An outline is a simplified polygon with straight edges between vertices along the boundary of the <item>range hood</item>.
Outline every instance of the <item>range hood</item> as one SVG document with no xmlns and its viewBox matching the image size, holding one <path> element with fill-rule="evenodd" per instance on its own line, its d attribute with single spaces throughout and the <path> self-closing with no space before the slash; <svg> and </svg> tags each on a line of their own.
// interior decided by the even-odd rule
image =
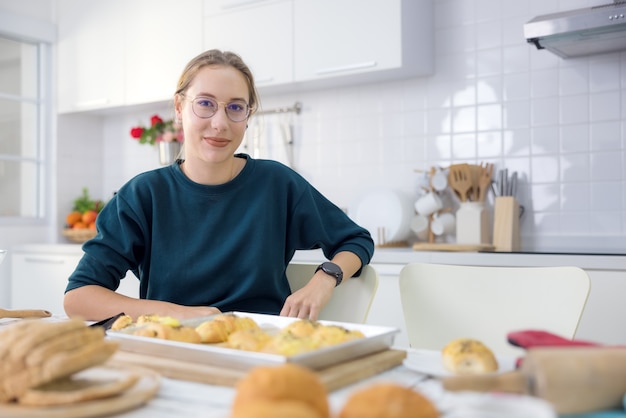
<svg viewBox="0 0 626 418">
<path fill-rule="evenodd" d="M 585 56 L 626 50 L 626 1 L 622 0 L 611 3 L 593 7 L 539 16 L 531 20 L 524 25 L 524 34 L 527 42 L 533 44 L 539 49 L 546 49 L 563 58 Z"/>
</svg>

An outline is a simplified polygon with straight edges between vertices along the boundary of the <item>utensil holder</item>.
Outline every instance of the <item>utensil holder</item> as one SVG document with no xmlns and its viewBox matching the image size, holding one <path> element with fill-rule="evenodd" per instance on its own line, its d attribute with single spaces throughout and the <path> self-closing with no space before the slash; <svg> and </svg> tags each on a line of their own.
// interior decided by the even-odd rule
<svg viewBox="0 0 626 418">
<path fill-rule="evenodd" d="M 489 215 L 485 207 L 484 202 L 476 201 L 471 201 L 467 202 L 462 202 L 456 214 L 456 239 L 458 244 L 490 244 L 489 229 Z"/>
<path fill-rule="evenodd" d="M 494 207 L 493 245 L 496 252 L 512 252 L 519 251 L 521 247 L 519 229 L 520 205 L 514 197 L 510 196 L 500 196 L 495 198 Z"/>
</svg>

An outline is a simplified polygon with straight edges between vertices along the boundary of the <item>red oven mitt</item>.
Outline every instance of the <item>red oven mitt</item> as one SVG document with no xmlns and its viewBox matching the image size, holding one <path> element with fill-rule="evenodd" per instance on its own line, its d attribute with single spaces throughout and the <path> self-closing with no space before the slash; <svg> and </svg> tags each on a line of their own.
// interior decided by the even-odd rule
<svg viewBox="0 0 626 418">
<path fill-rule="evenodd" d="M 601 346 L 601 344 L 582 340 L 577 340 L 567 339 L 549 332 L 540 330 L 524 330 L 507 333 L 507 339 L 509 343 L 515 346 L 523 348 L 543 347 L 583 346 Z"/>
<path fill-rule="evenodd" d="M 507 333 L 507 339 L 509 343 L 515 346 L 527 349 L 534 347 L 555 347 L 578 346 L 601 346 L 601 344 L 582 340 L 576 340 L 568 339 L 546 331 L 538 330 L 524 330 Z M 516 367 L 519 368 L 524 358 L 518 358 L 516 361 Z"/>
</svg>

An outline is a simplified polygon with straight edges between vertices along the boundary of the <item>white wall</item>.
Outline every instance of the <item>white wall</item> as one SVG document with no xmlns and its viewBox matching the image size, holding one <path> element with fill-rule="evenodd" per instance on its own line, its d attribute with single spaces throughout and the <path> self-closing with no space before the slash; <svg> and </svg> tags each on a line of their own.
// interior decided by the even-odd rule
<svg viewBox="0 0 626 418">
<path fill-rule="evenodd" d="M 339 206 L 350 208 L 366 190 L 379 186 L 396 188 L 415 195 L 419 175 L 415 170 L 462 161 L 473 163 L 494 162 L 496 167 L 519 171 L 522 179 L 520 200 L 527 210 L 521 224 L 524 248 L 546 249 L 571 247 L 575 249 L 620 251 L 626 243 L 626 172 L 624 163 L 626 128 L 626 52 L 564 60 L 546 51 L 539 51 L 525 42 L 522 25 L 536 15 L 605 3 L 605 1 L 511 0 L 436 0 L 436 71 L 433 76 L 386 83 L 280 95 L 261 95 L 264 108 L 291 106 L 296 100 L 303 103 L 303 111 L 296 119 L 296 167 Z M 153 110 L 170 116 L 169 106 L 106 117 L 104 136 L 104 191 L 109 194 L 134 174 L 147 168 L 158 166 L 156 152 L 135 144 L 128 134 L 129 128 L 139 122 L 147 123 Z"/>
</svg>

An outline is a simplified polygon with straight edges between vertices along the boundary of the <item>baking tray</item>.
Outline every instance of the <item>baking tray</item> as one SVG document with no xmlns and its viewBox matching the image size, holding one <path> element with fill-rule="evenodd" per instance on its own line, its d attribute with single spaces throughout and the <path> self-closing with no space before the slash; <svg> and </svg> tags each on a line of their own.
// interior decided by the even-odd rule
<svg viewBox="0 0 626 418">
<path fill-rule="evenodd" d="M 119 349 L 123 351 L 154 356 L 188 361 L 240 370 L 246 370 L 259 365 L 277 365 L 292 362 L 317 370 L 362 356 L 385 350 L 390 348 L 399 329 L 388 327 L 320 320 L 321 325 L 338 325 L 350 330 L 360 330 L 366 337 L 292 356 L 286 356 L 240 350 L 214 344 L 198 344 L 174 341 L 133 335 L 126 331 L 107 331 L 107 338 L 118 341 L 120 345 Z M 228 312 L 240 316 L 250 317 L 262 328 L 269 332 L 276 332 L 290 323 L 299 320 L 295 318 L 240 312 Z M 194 327 L 214 317 L 212 316 L 194 318 L 180 321 L 184 325 Z"/>
</svg>

